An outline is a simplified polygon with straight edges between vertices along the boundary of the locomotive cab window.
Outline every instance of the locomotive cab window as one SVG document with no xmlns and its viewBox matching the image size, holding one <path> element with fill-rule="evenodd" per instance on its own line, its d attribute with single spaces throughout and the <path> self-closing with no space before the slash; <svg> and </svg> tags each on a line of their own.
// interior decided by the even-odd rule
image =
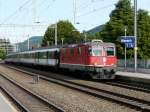
<svg viewBox="0 0 150 112">
<path fill-rule="evenodd" d="M 115 51 L 114 47 L 108 47 L 106 48 L 107 56 L 114 56 L 115 55 Z"/>
<path fill-rule="evenodd" d="M 88 55 L 92 55 L 92 48 L 90 46 L 88 50 Z"/>
<path fill-rule="evenodd" d="M 102 54 L 102 47 L 98 47 L 94 48 L 96 47 L 91 48 L 91 46 L 88 50 L 88 54 L 92 56 L 101 56 Z"/>
</svg>

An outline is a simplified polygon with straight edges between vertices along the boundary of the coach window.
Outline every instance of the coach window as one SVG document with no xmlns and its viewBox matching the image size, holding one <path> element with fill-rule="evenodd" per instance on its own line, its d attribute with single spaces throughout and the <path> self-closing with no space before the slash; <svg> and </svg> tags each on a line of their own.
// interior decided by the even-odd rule
<svg viewBox="0 0 150 112">
<path fill-rule="evenodd" d="M 35 52 L 35 57 L 37 60 L 38 56 L 38 52 Z"/>
<path fill-rule="evenodd" d="M 28 58 L 28 56 L 26 52 L 25 54 L 25 58 Z"/>
<path fill-rule="evenodd" d="M 42 52 L 42 58 L 45 59 L 47 58 L 47 52 Z"/>
<path fill-rule="evenodd" d="M 115 54 L 114 47 L 108 47 L 106 48 L 107 56 L 114 56 Z"/>
<path fill-rule="evenodd" d="M 24 58 L 26 58 L 26 53 L 24 53 Z"/>
<path fill-rule="evenodd" d="M 18 54 L 16 54 L 15 58 L 18 58 Z"/>
<path fill-rule="evenodd" d="M 24 52 L 23 57 L 24 58 L 26 58 L 26 54 Z"/>
<path fill-rule="evenodd" d="M 27 58 L 29 58 L 29 53 L 27 53 Z"/>
<path fill-rule="evenodd" d="M 49 50 L 48 55 L 48 59 L 51 59 L 52 58 L 52 54 Z"/>
<path fill-rule="evenodd" d="M 32 58 L 32 53 L 29 53 L 29 58 Z"/>
<path fill-rule="evenodd" d="M 29 54 L 27 52 L 26 57 L 29 58 Z"/>
<path fill-rule="evenodd" d="M 33 54 L 31 52 L 30 54 L 30 58 L 32 58 Z"/>
<path fill-rule="evenodd" d="M 41 60 L 42 56 L 42 52 L 39 52 L 39 57 Z"/>
<path fill-rule="evenodd" d="M 31 58 L 34 58 L 34 53 L 31 53 Z"/>
<path fill-rule="evenodd" d="M 54 51 L 49 51 L 48 54 L 48 58 L 50 59 L 54 59 Z"/>
<path fill-rule="evenodd" d="M 30 60 L 31 56 L 31 53 L 28 53 L 28 57 Z"/>
<path fill-rule="evenodd" d="M 45 58 L 44 54 L 45 56 L 44 52 L 39 52 L 39 57 L 40 59 L 44 59 Z"/>
<path fill-rule="evenodd" d="M 23 58 L 23 54 L 21 54 L 21 58 Z"/>
</svg>

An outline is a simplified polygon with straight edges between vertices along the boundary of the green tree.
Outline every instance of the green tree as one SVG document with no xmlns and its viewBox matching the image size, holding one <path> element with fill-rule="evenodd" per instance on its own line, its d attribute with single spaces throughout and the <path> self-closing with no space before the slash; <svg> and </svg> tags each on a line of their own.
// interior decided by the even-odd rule
<svg viewBox="0 0 150 112">
<path fill-rule="evenodd" d="M 4 59 L 6 55 L 6 51 L 4 49 L 0 49 L 0 59 Z"/>
<path fill-rule="evenodd" d="M 116 44 L 117 50 L 117 55 L 120 59 L 121 58 L 124 56 L 124 45 L 119 42 L 118 39 L 119 37 L 124 35 L 124 29 L 126 25 L 128 29 L 127 31 L 127 35 L 133 35 L 133 7 L 132 9 L 130 0 L 119 0 L 117 4 L 116 3 L 116 8 L 111 12 L 110 16 L 110 20 L 104 25 L 103 30 L 99 33 L 101 39 L 102 37 L 103 41 L 112 42 Z M 131 54 L 133 53 L 129 53 L 127 54 Z M 130 52 L 132 52 L 131 50 Z"/>
<path fill-rule="evenodd" d="M 58 44 L 61 44 L 62 43 L 62 39 L 64 44 L 69 43 L 74 43 L 82 41 L 82 40 L 81 36 L 82 37 L 79 31 L 77 31 L 73 25 L 72 26 L 71 22 L 67 21 L 62 21 L 62 20 L 57 23 L 58 39 Z M 46 31 L 44 36 L 42 44 L 43 46 L 47 46 L 49 43 L 49 45 L 53 45 L 55 42 L 55 29 L 53 28 L 50 27 L 52 26 L 49 26 Z"/>
<path fill-rule="evenodd" d="M 140 9 L 138 12 L 138 56 L 141 58 L 147 59 L 150 58 L 150 16 L 148 15 L 148 11 L 142 10 Z"/>
<path fill-rule="evenodd" d="M 116 3 L 116 8 L 112 11 L 110 15 L 110 19 L 104 26 L 102 31 L 98 34 L 101 39 L 102 37 L 103 41 L 112 42 L 116 44 L 117 48 L 117 54 L 118 58 L 123 58 L 124 56 L 124 44 L 122 44 L 118 41 L 120 36 L 123 36 L 124 34 L 124 27 L 127 26 L 127 35 L 134 35 L 134 21 L 133 17 L 134 17 L 133 11 L 134 11 L 132 6 L 131 5 L 131 1 L 129 0 L 119 0 L 117 4 Z M 137 17 L 138 17 L 137 24 L 138 22 L 138 33 L 137 37 L 138 37 L 137 41 L 138 45 L 138 58 L 141 58 L 146 59 L 150 58 L 150 37 L 150 16 L 149 16 L 147 11 L 139 9 Z M 134 50 L 132 49 L 127 49 L 127 57 L 129 58 L 133 58 L 134 52 Z"/>
</svg>

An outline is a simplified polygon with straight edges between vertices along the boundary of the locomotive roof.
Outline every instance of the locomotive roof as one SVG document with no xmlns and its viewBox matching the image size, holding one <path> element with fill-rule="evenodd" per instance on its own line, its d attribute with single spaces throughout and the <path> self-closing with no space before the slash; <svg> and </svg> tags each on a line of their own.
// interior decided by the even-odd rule
<svg viewBox="0 0 150 112">
<path fill-rule="evenodd" d="M 86 46 L 84 45 L 93 46 L 97 45 L 102 46 L 115 46 L 115 44 L 113 43 L 99 42 L 85 42 L 87 43 L 76 44 L 66 45 L 62 46 L 62 48 L 71 47 Z"/>
<path fill-rule="evenodd" d="M 100 42 L 87 42 L 89 43 L 84 43 L 91 46 L 95 45 L 106 46 L 115 46 L 115 44 L 113 43 Z"/>
</svg>

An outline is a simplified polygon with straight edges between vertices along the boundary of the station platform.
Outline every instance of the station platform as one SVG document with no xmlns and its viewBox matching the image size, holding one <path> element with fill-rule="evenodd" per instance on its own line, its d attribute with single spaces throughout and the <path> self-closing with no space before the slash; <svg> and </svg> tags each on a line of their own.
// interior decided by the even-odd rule
<svg viewBox="0 0 150 112">
<path fill-rule="evenodd" d="M 8 100 L 0 91 L 0 112 L 18 112 Z"/>
<path fill-rule="evenodd" d="M 116 73 L 116 77 L 117 79 L 121 79 L 133 81 L 145 83 L 149 83 L 150 85 L 150 74 L 146 73 L 130 72 L 122 71 L 117 71 Z"/>
</svg>

